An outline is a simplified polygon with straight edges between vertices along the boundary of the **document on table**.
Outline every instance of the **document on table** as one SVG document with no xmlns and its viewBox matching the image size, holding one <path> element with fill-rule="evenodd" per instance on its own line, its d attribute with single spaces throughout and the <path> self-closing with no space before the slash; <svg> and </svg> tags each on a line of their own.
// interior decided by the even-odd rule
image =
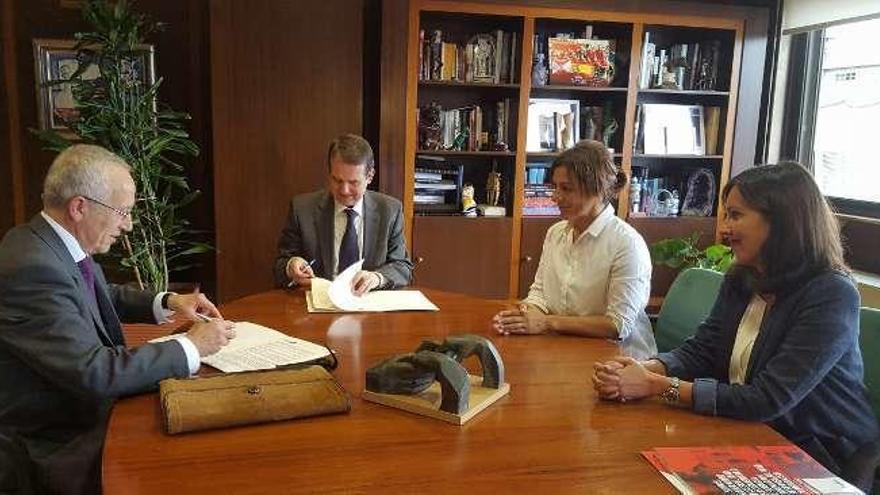
<svg viewBox="0 0 880 495">
<path fill-rule="evenodd" d="M 372 291 L 362 296 L 355 296 L 351 289 L 353 277 L 362 269 L 363 259 L 350 266 L 336 277 L 333 282 L 320 278 L 313 278 L 311 282 L 311 290 L 306 293 L 307 308 L 309 313 L 328 312 L 377 312 L 400 311 L 439 311 L 438 307 L 431 302 L 424 294 L 417 290 Z"/>
<path fill-rule="evenodd" d="M 329 351 L 326 347 L 304 340 L 289 336 L 270 328 L 248 322 L 235 322 L 236 337 L 230 340 L 228 344 L 215 354 L 201 358 L 201 362 L 225 372 L 234 372 L 272 369 L 279 366 L 304 363 L 318 360 L 329 355 Z M 153 343 L 169 340 L 176 337 L 172 335 L 152 340 Z"/>
</svg>

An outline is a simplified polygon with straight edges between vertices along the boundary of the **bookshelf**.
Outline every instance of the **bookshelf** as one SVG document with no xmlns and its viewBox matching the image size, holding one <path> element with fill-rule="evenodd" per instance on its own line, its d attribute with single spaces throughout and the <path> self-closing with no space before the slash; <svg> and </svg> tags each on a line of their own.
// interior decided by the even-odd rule
<svg viewBox="0 0 880 495">
<path fill-rule="evenodd" d="M 619 216 L 627 219 L 651 241 L 697 229 L 710 242 L 716 235 L 720 193 L 730 174 L 741 54 L 743 46 L 744 18 L 726 15 L 680 15 L 662 12 L 615 11 L 430 0 L 409 0 L 407 8 L 405 104 L 402 193 L 407 222 L 406 233 L 416 261 L 415 284 L 488 297 L 521 298 L 533 278 L 545 230 L 556 221 L 547 209 L 530 208 L 532 198 L 548 192 L 539 182 L 550 180 L 540 169 L 547 168 L 560 153 L 558 143 L 571 142 L 559 129 L 577 129 L 578 139 L 591 138 L 603 140 L 614 150 L 613 158 L 627 174 L 675 189 L 681 203 L 687 195 L 688 179 L 696 169 L 712 176 L 711 213 L 700 217 L 656 217 L 633 215 L 629 188 L 622 190 L 615 205 Z M 429 155 L 461 169 L 460 182 L 473 184 L 477 203 L 486 202 L 486 180 L 491 172 L 501 173 L 503 217 L 468 218 L 447 207 L 447 215 L 423 216 L 414 203 L 416 158 Z M 585 29 L 598 43 L 585 43 L 589 47 L 609 46 L 614 55 L 613 75 L 598 70 L 603 79 L 590 85 L 567 84 L 548 78 L 543 84 L 533 77 L 534 60 L 542 58 L 549 69 L 549 39 L 567 36 L 573 40 L 583 39 Z M 701 148 L 682 151 L 673 140 L 665 141 L 662 153 L 657 151 L 656 135 L 649 135 L 646 149 L 644 132 L 657 132 L 658 111 L 670 106 L 702 109 Z M 555 121 L 556 141 L 549 137 L 535 146 L 534 132 L 535 99 L 570 102 L 572 117 Z M 467 67 L 469 45 L 494 38 L 501 49 L 506 68 L 491 76 L 481 68 L 481 81 L 473 78 L 476 69 Z M 464 109 L 460 116 L 443 118 L 475 130 L 455 143 L 458 132 L 426 142 L 423 124 L 437 120 L 423 111 L 434 103 L 445 111 Z M 645 73 L 656 68 L 644 55 L 649 42 L 655 43 L 655 49 L 677 54 L 680 62 L 667 64 L 661 72 L 675 72 L 674 76 Z M 427 63 L 432 51 L 449 64 L 455 51 L 455 72 Z M 706 113 L 712 113 L 714 143 L 706 143 Z M 705 65 L 697 54 L 700 49 L 712 55 Z M 488 282 L 474 282 L 477 274 L 490 278 Z M 439 47 L 424 40 L 439 40 Z M 496 117 L 503 107 L 504 119 Z"/>
</svg>

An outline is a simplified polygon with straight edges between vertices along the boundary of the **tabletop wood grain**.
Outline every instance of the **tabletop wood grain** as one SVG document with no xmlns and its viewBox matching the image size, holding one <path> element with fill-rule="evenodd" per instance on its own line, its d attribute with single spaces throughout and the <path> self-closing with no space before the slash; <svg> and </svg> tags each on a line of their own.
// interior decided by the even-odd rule
<svg viewBox="0 0 880 495">
<path fill-rule="evenodd" d="M 489 318 L 506 303 L 435 291 L 424 291 L 442 310 L 436 313 L 307 314 L 302 292 L 272 291 L 234 301 L 220 308 L 227 319 L 258 323 L 301 338 L 324 343 L 337 352 L 341 363 L 334 373 L 353 398 L 351 414 L 170 436 L 163 434 L 157 394 L 148 394 L 119 400 L 112 415 L 103 458 L 104 489 L 107 494 L 234 493 L 238 494 L 339 492 L 434 493 L 676 493 L 638 452 L 657 446 L 760 445 L 786 444 L 786 440 L 765 425 L 702 416 L 652 400 L 623 404 L 598 401 L 589 383 L 592 362 L 614 356 L 617 347 L 608 341 L 555 335 L 520 337 L 494 335 Z M 503 357 L 511 393 L 463 426 L 455 426 L 360 400 L 366 368 L 391 355 L 414 350 L 423 339 L 440 339 L 453 333 L 475 333 L 490 337 Z M 139 326 L 126 330 L 132 345 L 168 331 L 164 327 Z"/>
</svg>

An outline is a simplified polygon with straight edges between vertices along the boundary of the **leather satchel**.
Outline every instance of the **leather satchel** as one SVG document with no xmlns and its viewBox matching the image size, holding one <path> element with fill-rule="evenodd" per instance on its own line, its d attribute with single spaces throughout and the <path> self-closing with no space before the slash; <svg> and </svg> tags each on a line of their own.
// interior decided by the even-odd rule
<svg viewBox="0 0 880 495">
<path fill-rule="evenodd" d="M 286 369 L 237 373 L 203 377 L 166 379 L 160 382 L 160 396 L 166 432 L 170 434 L 330 414 L 350 412 L 351 405 L 348 394 L 329 372 L 321 366 L 311 366 Z"/>
</svg>

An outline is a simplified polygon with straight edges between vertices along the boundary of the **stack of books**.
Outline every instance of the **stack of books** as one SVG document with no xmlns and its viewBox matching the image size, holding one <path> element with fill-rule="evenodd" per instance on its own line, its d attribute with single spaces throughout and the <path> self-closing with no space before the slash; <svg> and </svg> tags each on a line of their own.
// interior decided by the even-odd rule
<svg viewBox="0 0 880 495">
<path fill-rule="evenodd" d="M 446 163 L 442 157 L 419 155 L 416 159 L 420 162 L 415 169 L 414 178 L 414 193 L 413 200 L 415 212 L 427 214 L 435 213 L 440 214 L 448 214 L 458 212 L 460 208 L 463 166 Z"/>
</svg>

